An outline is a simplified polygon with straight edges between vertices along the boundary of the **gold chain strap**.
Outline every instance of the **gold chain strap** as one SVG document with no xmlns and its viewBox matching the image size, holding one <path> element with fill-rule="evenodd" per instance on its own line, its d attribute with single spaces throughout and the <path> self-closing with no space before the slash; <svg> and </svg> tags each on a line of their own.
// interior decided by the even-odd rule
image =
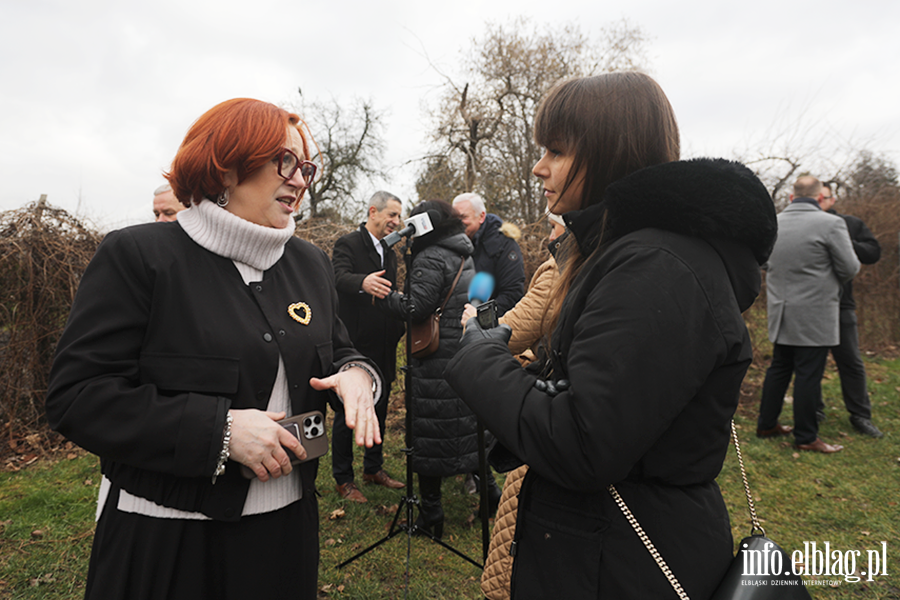
<svg viewBox="0 0 900 600">
<path fill-rule="evenodd" d="M 753 535 L 754 531 L 759 530 L 764 537 L 765 532 L 760 523 L 756 514 L 742 457 L 739 440 L 733 419 L 731 425 L 732 436 L 737 454 L 747 501 L 751 517 L 752 528 L 751 529 L 751 535 Z"/>
<path fill-rule="evenodd" d="M 613 485 L 611 483 L 608 487 L 609 492 L 625 516 L 629 523 L 637 534 L 681 600 L 689 600 L 689 596 L 685 592 L 667 564 L 642 528 Z"/>
<path fill-rule="evenodd" d="M 652 542 L 642 528 L 613 485 L 609 484 L 608 490 L 620 509 L 659 567 L 681 600 L 689 600 L 688 596 Z M 752 523 L 751 536 L 757 529 L 765 536 L 765 532 L 760 524 L 756 514 L 745 469 L 736 428 L 733 419 L 731 425 L 732 436 L 737 454 Z"/>
</svg>

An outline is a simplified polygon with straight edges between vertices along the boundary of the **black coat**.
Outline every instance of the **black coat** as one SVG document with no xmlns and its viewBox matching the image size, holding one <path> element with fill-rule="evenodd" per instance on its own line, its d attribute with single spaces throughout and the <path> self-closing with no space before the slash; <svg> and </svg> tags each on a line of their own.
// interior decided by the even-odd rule
<svg viewBox="0 0 900 600">
<path fill-rule="evenodd" d="M 613 483 L 691 598 L 708 599 L 730 562 L 733 548 L 728 514 L 715 481 L 728 450 L 731 417 L 736 409 L 741 381 L 752 359 L 751 343 L 741 315 L 755 300 L 760 286 L 759 268 L 774 244 L 776 225 L 774 208 L 765 187 L 745 167 L 724 161 L 699 160 L 666 164 L 639 171 L 609 186 L 602 203 L 566 216 L 567 224 L 587 259 L 565 299 L 560 319 L 552 339 L 553 377 L 570 379 L 571 387 L 553 398 L 533 387 L 535 378 L 522 369 L 500 341 L 483 340 L 458 353 L 445 372 L 449 382 L 508 450 L 531 467 L 521 491 L 512 582 L 513 598 L 675 598 L 671 587 L 606 490 Z M 600 224 L 606 211 L 608 228 L 597 251 Z"/>
<path fill-rule="evenodd" d="M 311 389 L 308 378 L 328 376 L 347 361 L 365 359 L 355 351 L 337 313 L 337 296 L 330 260 L 319 248 L 294 237 L 287 242 L 283 257 L 264 273 L 262 281 L 246 286 L 232 261 L 196 245 L 176 222 L 129 227 L 107 235 L 84 274 L 52 367 L 46 402 L 50 426 L 101 458 L 102 471 L 116 486 L 165 506 L 202 513 L 217 520 L 238 521 L 250 483 L 232 460 L 213 486 L 210 481 L 221 449 L 226 411 L 231 408 L 266 408 L 276 377 L 279 352 L 285 365 L 293 414 L 325 409 L 328 394 Z M 304 498 L 314 496 L 317 460 L 301 464 Z M 304 301 L 312 313 L 306 326 L 289 315 L 289 305 Z"/>
<path fill-rule="evenodd" d="M 840 214 L 830 208 L 827 212 L 841 217 L 845 221 L 855 254 L 862 264 L 874 264 L 881 258 L 880 244 L 872 233 L 862 220 L 855 216 Z M 843 285 L 840 303 L 841 310 L 855 310 L 855 302 L 852 291 L 852 279 Z"/>
<path fill-rule="evenodd" d="M 497 304 L 498 316 L 502 316 L 522 298 L 525 292 L 525 277 L 523 256 L 517 242 L 500 231 L 504 221 L 494 214 L 487 214 L 485 219 L 473 240 L 474 249 L 473 258 L 476 272 L 488 272 L 495 278 L 495 288 L 492 297 Z"/>
<path fill-rule="evenodd" d="M 391 293 L 380 305 L 391 315 L 417 322 L 429 318 L 444 301 L 463 261 L 463 271 L 440 318 L 440 341 L 438 350 L 430 356 L 412 361 L 413 445 L 413 471 L 424 475 L 444 476 L 475 471 L 478 464 L 477 419 L 442 377 L 444 368 L 457 351 L 462 329 L 460 322 L 467 299 L 468 288 L 475 271 L 471 256 L 473 244 L 457 227 L 446 235 L 439 229 L 414 241 L 409 288 L 404 294 Z"/>
<path fill-rule="evenodd" d="M 385 318 L 382 312 L 374 305 L 372 296 L 362 291 L 362 282 L 369 273 L 385 270 L 383 277 L 392 283 L 392 290 L 397 288 L 397 254 L 391 249 L 384 249 L 384 264 L 382 268 L 380 258 L 364 225 L 357 230 L 339 238 L 333 249 L 332 262 L 339 299 L 339 314 L 357 350 L 374 361 L 380 367 L 384 380 L 383 400 L 389 396 L 391 382 L 395 379 L 396 361 L 396 346 L 404 331 L 403 321 L 397 319 Z"/>
</svg>

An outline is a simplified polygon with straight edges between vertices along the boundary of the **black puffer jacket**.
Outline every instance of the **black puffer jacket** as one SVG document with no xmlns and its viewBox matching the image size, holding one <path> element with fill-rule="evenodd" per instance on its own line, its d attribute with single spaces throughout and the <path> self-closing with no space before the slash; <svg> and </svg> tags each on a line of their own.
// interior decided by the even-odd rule
<svg viewBox="0 0 900 600">
<path fill-rule="evenodd" d="M 502 316 L 514 306 L 525 294 L 525 276 L 523 256 L 516 240 L 504 233 L 504 222 L 496 215 L 489 212 L 473 240 L 474 248 L 473 257 L 476 271 L 490 273 L 495 279 L 495 289 L 492 297 L 497 304 L 498 316 Z"/>
<path fill-rule="evenodd" d="M 513 598 L 675 598 L 669 584 L 608 493 L 607 485 L 614 485 L 691 598 L 709 598 L 730 563 L 733 548 L 728 513 L 715 481 L 728 449 L 731 418 L 737 406 L 740 385 L 752 357 L 751 342 L 741 315 L 755 300 L 760 286 L 759 266 L 771 251 L 777 228 L 774 207 L 765 188 L 750 171 L 738 163 L 708 159 L 669 163 L 641 170 L 610 185 L 601 203 L 564 216 L 583 254 L 589 256 L 567 294 L 552 342 L 554 378 L 568 378 L 571 387 L 553 398 L 534 388 L 535 377 L 521 368 L 501 341 L 483 340 L 466 347 L 449 364 L 444 376 L 507 450 L 531 467 L 520 494 L 512 584 Z M 604 217 L 608 230 L 599 236 Z"/>
<path fill-rule="evenodd" d="M 442 377 L 442 373 L 449 360 L 456 354 L 462 329 L 460 322 L 470 282 L 475 272 L 471 255 L 473 251 L 472 243 L 463 232 L 461 223 L 454 221 L 454 226 L 447 230 L 439 226 L 435 231 L 416 239 L 413 245 L 410 286 L 406 294 L 393 293 L 379 304 L 388 314 L 405 319 L 408 315 L 414 323 L 430 317 L 444 301 L 459 270 L 461 262 L 465 261 L 462 273 L 440 319 L 440 342 L 438 350 L 426 359 L 413 359 L 412 374 L 413 431 L 413 470 L 424 475 L 443 476 L 471 472 L 478 468 L 476 418 Z"/>
</svg>

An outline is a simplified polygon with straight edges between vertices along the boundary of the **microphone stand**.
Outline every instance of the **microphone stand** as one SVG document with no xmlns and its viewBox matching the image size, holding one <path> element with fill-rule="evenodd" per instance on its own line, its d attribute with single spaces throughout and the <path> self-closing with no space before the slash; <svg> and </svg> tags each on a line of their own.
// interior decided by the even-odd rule
<svg viewBox="0 0 900 600">
<path fill-rule="evenodd" d="M 414 451 L 412 381 L 412 353 L 410 341 L 411 318 L 409 314 L 406 319 L 407 340 L 406 345 L 406 364 L 402 369 L 404 373 L 404 398 L 406 410 L 404 443 L 406 447 L 402 451 L 406 458 L 406 483 L 405 494 L 401 498 L 387 534 L 382 538 L 335 567 L 340 569 L 405 531 L 407 535 L 407 546 L 405 572 L 405 585 L 404 598 L 408 597 L 411 551 L 413 535 L 426 537 L 480 569 L 485 567 L 415 524 L 414 512 L 419 506 L 419 501 L 414 492 L 412 458 Z M 411 256 L 412 237 L 408 237 L 403 250 L 404 262 L 406 269 L 404 284 L 404 293 L 408 294 L 410 290 Z M 483 427 L 479 425 L 480 462 L 484 466 Z M 481 511 L 484 524 L 487 510 L 486 495 L 483 494 Z M 399 516 L 404 511 L 406 516 L 406 522 L 401 524 Z M 487 483 L 482 473 L 482 485 L 485 490 Z M 482 550 L 486 559 L 487 545 Z"/>
</svg>

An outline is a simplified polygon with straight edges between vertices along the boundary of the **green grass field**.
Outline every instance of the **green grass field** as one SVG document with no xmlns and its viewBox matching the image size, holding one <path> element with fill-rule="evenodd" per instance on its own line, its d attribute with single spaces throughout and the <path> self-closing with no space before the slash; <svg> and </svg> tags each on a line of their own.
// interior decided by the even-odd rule
<svg viewBox="0 0 900 600">
<path fill-rule="evenodd" d="M 757 396 L 740 408 L 736 418 L 756 507 L 768 535 L 790 552 L 803 549 L 805 542 L 829 543 L 832 550 L 862 552 L 856 571 L 866 570 L 866 553 L 887 543 L 887 575 L 854 583 L 839 577 L 806 577 L 840 583 L 809 588 L 814 599 L 900 598 L 897 570 L 900 565 L 900 399 L 900 359 L 867 361 L 875 422 L 887 435 L 878 441 L 854 433 L 840 399 L 839 381 L 830 367 L 823 385 L 829 415 L 819 431 L 824 440 L 843 444 L 847 449 L 833 456 L 794 451 L 788 438 L 760 440 L 754 436 Z M 91 540 L 99 471 L 97 458 L 75 452 L 69 457 L 38 461 L 18 471 L 0 473 L 0 599 L 66 599 L 82 597 Z M 403 598 L 408 567 L 409 598 L 439 599 L 480 598 L 479 569 L 426 538 L 409 539 L 402 533 L 339 571 L 336 565 L 385 536 L 403 491 L 361 485 L 370 502 L 363 505 L 345 502 L 337 498 L 327 456 L 319 469 L 321 562 L 319 584 L 321 597 L 352 599 Z M 479 562 L 482 555 L 480 521 L 471 517 L 477 509 L 477 497 L 463 494 L 461 477 L 444 480 L 445 542 Z M 719 481 L 731 513 L 735 544 L 751 530 L 736 457 L 730 451 Z M 386 444 L 386 468 L 395 478 L 404 479 L 402 417 L 392 412 Z M 751 371 L 749 378 L 759 380 L 761 371 Z M 782 422 L 792 422 L 788 413 Z"/>
</svg>

